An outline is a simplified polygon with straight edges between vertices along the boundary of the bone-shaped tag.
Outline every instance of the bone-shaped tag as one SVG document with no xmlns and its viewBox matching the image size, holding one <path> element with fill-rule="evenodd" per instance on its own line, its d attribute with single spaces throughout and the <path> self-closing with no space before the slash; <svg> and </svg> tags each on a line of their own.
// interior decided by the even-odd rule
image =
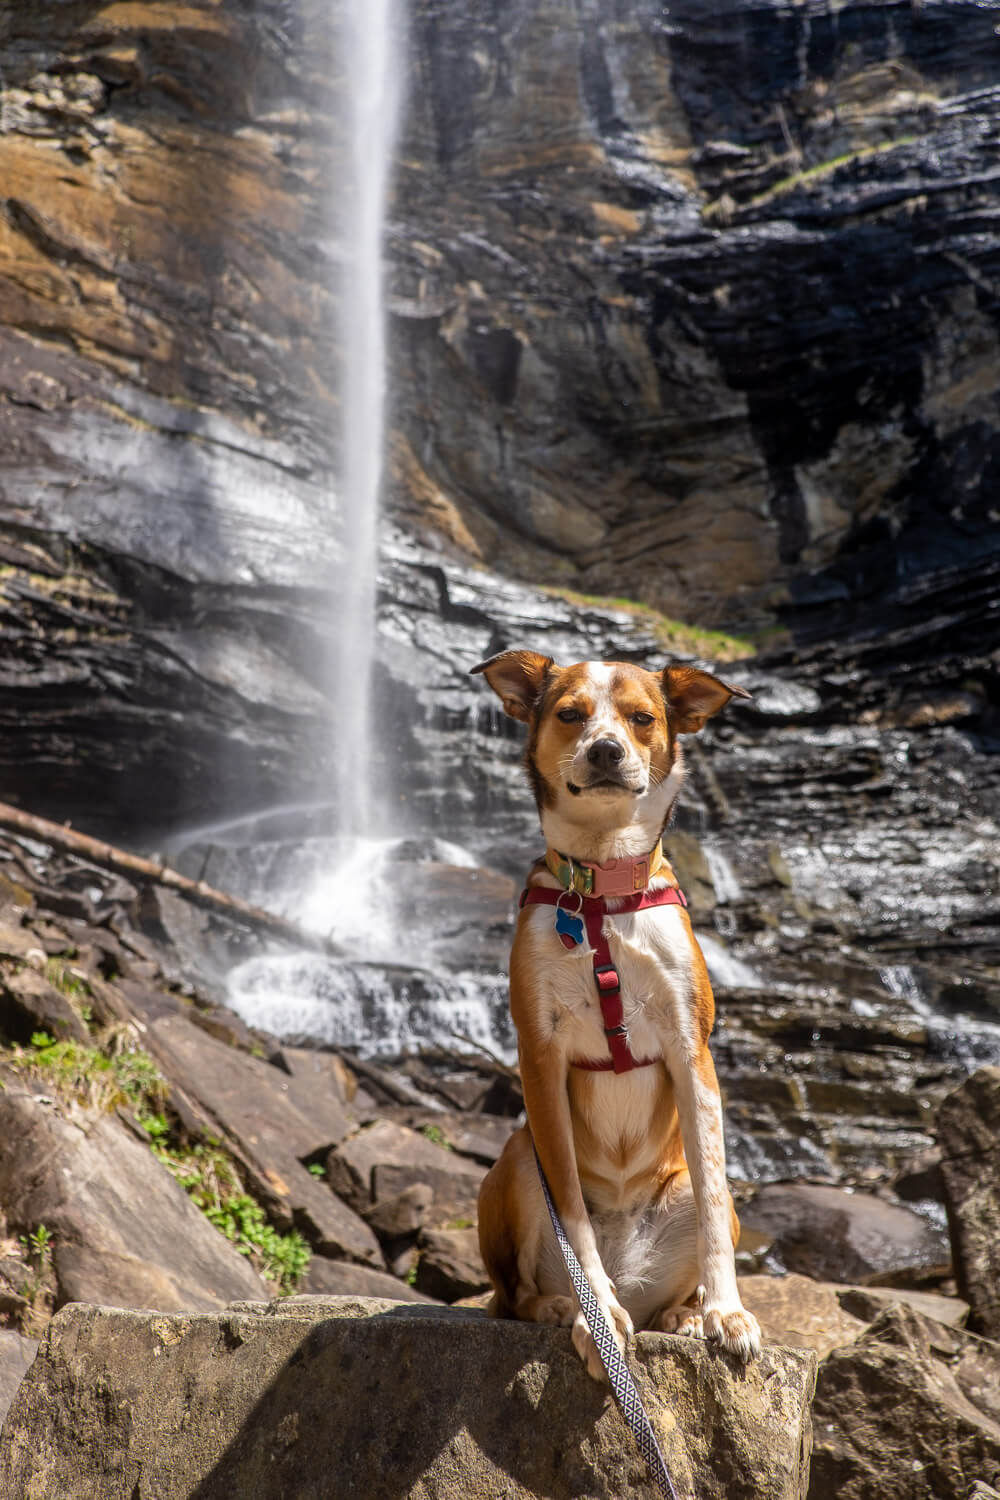
<svg viewBox="0 0 1000 1500">
<path fill-rule="evenodd" d="M 569 912 L 561 907 L 556 907 L 556 931 L 567 950 L 582 943 L 584 934 L 584 923 L 582 917 Z"/>
</svg>

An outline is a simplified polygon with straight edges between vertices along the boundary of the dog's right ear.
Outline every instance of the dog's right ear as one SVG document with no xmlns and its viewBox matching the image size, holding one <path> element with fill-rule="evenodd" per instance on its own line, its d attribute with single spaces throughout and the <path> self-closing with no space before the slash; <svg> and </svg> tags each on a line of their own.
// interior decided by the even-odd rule
<svg viewBox="0 0 1000 1500">
<path fill-rule="evenodd" d="M 492 689 L 499 696 L 508 715 L 524 722 L 530 722 L 533 710 L 542 696 L 548 676 L 554 665 L 553 659 L 537 652 L 512 650 L 500 653 L 472 668 L 470 674 L 483 673 Z"/>
</svg>

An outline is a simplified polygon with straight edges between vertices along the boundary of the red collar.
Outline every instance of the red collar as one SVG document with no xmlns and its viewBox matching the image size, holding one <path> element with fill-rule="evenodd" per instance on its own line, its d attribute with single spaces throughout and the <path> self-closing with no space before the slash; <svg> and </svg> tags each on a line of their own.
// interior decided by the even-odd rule
<svg viewBox="0 0 1000 1500">
<path fill-rule="evenodd" d="M 609 901 L 602 897 L 583 897 L 577 893 L 537 886 L 524 889 L 520 899 L 521 908 L 533 904 L 551 904 L 568 919 L 560 930 L 561 941 L 570 950 L 582 942 L 584 924 L 593 955 L 593 969 L 610 1056 L 606 1059 L 590 1060 L 571 1059 L 571 1065 L 593 1071 L 613 1071 L 617 1074 L 660 1062 L 659 1056 L 637 1060 L 630 1050 L 628 1034 L 624 1021 L 620 982 L 603 929 L 605 915 L 616 916 L 656 906 L 671 905 L 688 906 L 680 887 L 665 887 L 612 899 L 614 909 L 609 911 Z M 574 921 L 579 922 L 579 936 L 565 929 L 574 926 Z"/>
</svg>

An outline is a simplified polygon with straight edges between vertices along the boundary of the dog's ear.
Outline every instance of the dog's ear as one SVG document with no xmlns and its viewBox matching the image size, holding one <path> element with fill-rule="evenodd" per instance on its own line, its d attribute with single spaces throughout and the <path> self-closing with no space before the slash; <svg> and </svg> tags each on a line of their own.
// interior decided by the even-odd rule
<svg viewBox="0 0 1000 1500">
<path fill-rule="evenodd" d="M 727 684 L 709 673 L 687 666 L 666 667 L 661 674 L 662 689 L 667 702 L 671 720 L 677 733 L 694 733 L 700 730 L 708 719 L 726 705 L 732 697 L 751 700 L 752 696 L 745 688 Z"/>
<path fill-rule="evenodd" d="M 542 695 L 548 675 L 554 664 L 553 659 L 537 652 L 512 650 L 500 653 L 472 668 L 471 673 L 483 673 L 492 689 L 499 696 L 508 715 L 525 722 L 530 722 L 532 712 Z"/>
</svg>

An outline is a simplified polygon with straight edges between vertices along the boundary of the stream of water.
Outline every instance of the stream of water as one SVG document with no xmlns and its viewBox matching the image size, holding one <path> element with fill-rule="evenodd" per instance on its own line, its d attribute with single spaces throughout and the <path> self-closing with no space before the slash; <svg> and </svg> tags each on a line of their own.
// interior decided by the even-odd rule
<svg viewBox="0 0 1000 1500">
<path fill-rule="evenodd" d="M 342 250 L 339 383 L 343 454 L 339 490 L 342 554 L 331 602 L 331 699 L 337 706 L 334 795 L 340 831 L 366 838 L 378 821 L 371 788 L 371 690 L 375 645 L 375 609 L 379 500 L 383 469 L 386 392 L 385 320 L 382 241 L 401 91 L 396 0 L 346 0 L 343 36 L 349 143 L 347 181 L 336 185 L 337 234 Z"/>
</svg>

